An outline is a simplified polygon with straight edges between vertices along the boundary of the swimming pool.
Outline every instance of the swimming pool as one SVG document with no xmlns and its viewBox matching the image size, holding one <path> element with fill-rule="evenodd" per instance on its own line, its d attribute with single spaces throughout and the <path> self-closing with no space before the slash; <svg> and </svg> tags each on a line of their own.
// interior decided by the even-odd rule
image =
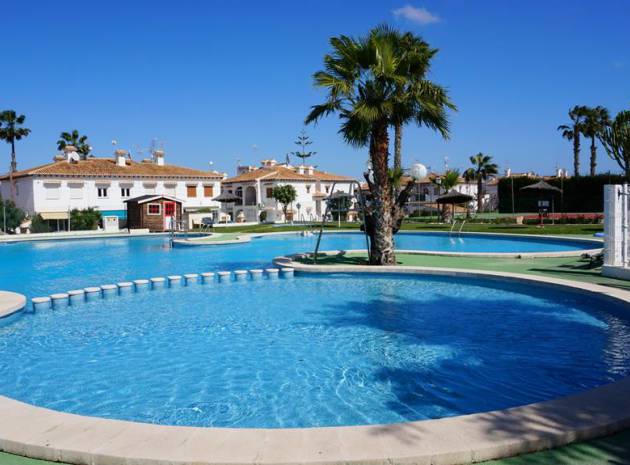
<svg viewBox="0 0 630 465">
<path fill-rule="evenodd" d="M 0 270 L 0 289 L 22 293 L 30 297 L 126 280 L 195 272 L 258 268 L 270 265 L 274 257 L 295 253 L 313 251 L 316 237 L 302 237 L 297 234 L 285 234 L 256 237 L 250 242 L 238 244 L 188 248 L 170 248 L 168 238 L 164 236 L 154 237 L 119 238 L 10 243 L 0 244 L 0 256 L 2 263 Z M 435 251 L 536 252 L 548 252 L 577 251 L 601 247 L 601 242 L 514 236 L 468 235 L 456 238 L 437 233 L 401 233 L 396 236 L 396 247 L 402 249 L 431 250 Z M 320 250 L 365 249 L 365 238 L 361 233 L 324 234 Z"/>
<path fill-rule="evenodd" d="M 149 291 L 86 303 L 64 309 L 39 311 L 0 329 L 0 394 L 48 408 L 85 415 L 171 425 L 274 428 L 395 423 L 506 408 L 575 393 L 620 379 L 630 372 L 630 323 L 625 305 L 564 290 L 485 279 L 426 276 L 332 274 L 323 276 L 304 275 L 289 279 L 204 284 Z"/>
</svg>

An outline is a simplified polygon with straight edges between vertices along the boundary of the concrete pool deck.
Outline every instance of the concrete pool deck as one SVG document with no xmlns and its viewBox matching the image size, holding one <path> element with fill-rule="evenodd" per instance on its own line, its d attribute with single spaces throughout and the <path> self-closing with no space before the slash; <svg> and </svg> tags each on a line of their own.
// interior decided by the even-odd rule
<svg viewBox="0 0 630 465">
<path fill-rule="evenodd" d="M 571 396 L 509 409 L 447 418 L 386 425 L 291 429 L 257 429 L 197 428 L 154 425 L 79 416 L 28 405 L 5 397 L 0 399 L 0 449 L 12 453 L 61 462 L 100 465 L 119 463 L 154 465 L 182 463 L 209 464 L 283 464 L 295 463 L 316 464 L 388 464 L 392 463 L 445 464 L 471 463 L 559 446 L 572 442 L 609 434 L 630 426 L 630 377 L 617 382 Z M 364 268 L 369 272 L 424 273 L 486 277 L 490 279 L 507 279 L 552 286 L 561 286 L 579 292 L 594 292 L 608 298 L 630 301 L 630 292 L 614 287 L 606 287 L 589 283 L 577 283 L 551 278 L 483 271 L 406 267 L 365 267 L 349 265 L 320 265 L 321 272 L 339 271 L 352 272 Z M 308 265 L 295 264 L 296 270 L 304 270 Z"/>
</svg>

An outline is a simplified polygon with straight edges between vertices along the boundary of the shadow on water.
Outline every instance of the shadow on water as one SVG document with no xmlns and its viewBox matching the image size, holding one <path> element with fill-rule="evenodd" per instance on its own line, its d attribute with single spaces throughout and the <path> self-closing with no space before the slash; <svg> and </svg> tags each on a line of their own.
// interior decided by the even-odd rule
<svg viewBox="0 0 630 465">
<path fill-rule="evenodd" d="M 417 421 L 419 410 L 426 413 L 425 406 L 437 403 L 444 407 L 444 411 L 434 411 L 429 415 L 436 417 L 469 413 L 461 410 L 457 389 L 463 385 L 468 397 L 501 395 L 501 382 L 495 380 L 496 371 L 492 370 L 472 380 L 477 374 L 475 367 L 464 366 L 459 354 L 453 358 L 446 357 L 435 362 L 441 370 L 434 370 L 436 364 L 429 367 L 397 366 L 384 357 L 382 365 L 373 375 L 375 381 L 388 383 L 396 399 L 388 403 L 388 407 L 404 418 Z M 442 311 L 430 313 L 431 325 L 444 325 L 444 339 L 431 335 L 431 345 L 444 346 L 452 344 L 452 334 L 462 335 L 474 345 L 484 343 L 489 334 L 475 325 L 465 328 L 452 316 L 461 308 L 462 300 L 446 295 L 441 295 L 436 298 L 421 300 L 391 296 L 364 301 L 354 301 L 328 307 L 329 324 L 334 327 L 364 326 L 396 335 L 396 344 L 415 345 L 422 344 L 427 321 L 408 317 L 426 307 L 436 306 Z M 557 438 L 549 434 L 550 429 L 562 435 L 570 423 L 583 424 L 588 421 L 605 422 L 611 418 L 600 405 L 583 405 L 575 401 L 568 401 L 556 412 L 533 406 L 509 417 L 495 410 L 502 408 L 490 400 L 486 409 L 477 405 L 474 410 L 485 412 L 473 418 L 463 417 L 463 422 L 474 422 L 474 426 L 492 441 L 516 437 L 531 440 L 542 436 L 544 440 L 541 446 L 547 448 L 561 445 Z M 610 437 L 491 463 L 498 465 L 529 465 L 556 464 L 567 465 L 630 464 L 630 430 Z M 373 435 L 394 437 L 403 447 L 434 439 L 420 422 L 383 425 L 373 427 Z M 518 334 L 515 340 L 507 338 L 503 345 L 496 346 L 497 354 L 502 354 L 511 346 L 515 352 L 526 349 L 531 342 L 528 338 L 520 340 Z M 492 308 L 488 308 L 487 315 L 493 326 L 498 325 L 498 332 L 508 329 L 513 322 L 509 316 L 502 322 Z M 546 338 L 536 339 L 534 345 L 543 345 L 542 351 L 552 350 L 553 342 L 547 333 Z M 500 304 L 501 309 L 522 308 L 522 302 L 506 299 Z M 575 333 L 575 345 L 579 346 L 582 336 L 579 326 L 570 332 Z M 630 401 L 624 401 L 619 395 L 613 396 L 615 403 L 625 403 L 630 409 Z M 529 385 L 535 389 L 539 380 L 534 376 Z M 549 399 L 546 392 L 532 402 Z M 487 362 L 493 363 L 491 355 L 486 352 Z M 530 330 L 535 332 L 540 328 L 535 323 Z M 446 384 L 450 384 L 451 392 L 442 389 Z M 574 442 L 581 437 L 567 435 Z M 558 361 L 558 370 L 562 372 L 562 361 Z M 563 375 L 559 373 L 553 377 L 560 380 Z M 604 347 L 590 347 L 596 351 Z"/>
</svg>

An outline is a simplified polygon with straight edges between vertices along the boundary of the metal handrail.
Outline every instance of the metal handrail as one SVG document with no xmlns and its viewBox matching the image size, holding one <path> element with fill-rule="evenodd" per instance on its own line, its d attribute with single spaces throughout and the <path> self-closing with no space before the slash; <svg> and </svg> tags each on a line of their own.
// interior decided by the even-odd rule
<svg viewBox="0 0 630 465">
<path fill-rule="evenodd" d="M 458 235 L 460 235 L 460 237 L 464 226 L 466 222 L 466 220 L 463 220 L 458 232 Z"/>
<path fill-rule="evenodd" d="M 453 230 L 455 227 L 457 223 L 457 220 L 453 219 L 453 222 L 451 228 L 449 232 L 449 238 L 452 234 Z"/>
<path fill-rule="evenodd" d="M 313 262 L 317 264 L 317 257 L 326 220 L 330 206 L 330 201 L 334 193 L 337 182 L 335 181 L 332 185 L 330 193 L 326 202 L 326 209 L 321 221 L 320 229 L 316 243 L 316 246 L 313 255 Z M 356 180 L 354 180 L 350 183 L 353 188 L 355 184 L 358 188 L 358 192 L 357 199 L 359 200 L 360 208 L 366 241 L 367 252 L 369 258 L 370 252 L 370 246 L 369 237 L 365 220 L 365 200 L 362 192 L 360 183 Z"/>
</svg>

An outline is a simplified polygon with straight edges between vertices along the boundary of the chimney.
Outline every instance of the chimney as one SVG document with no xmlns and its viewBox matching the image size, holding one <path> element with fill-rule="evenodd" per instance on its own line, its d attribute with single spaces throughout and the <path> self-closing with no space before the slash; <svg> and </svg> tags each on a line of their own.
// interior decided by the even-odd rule
<svg viewBox="0 0 630 465">
<path fill-rule="evenodd" d="M 306 167 L 306 174 L 310 176 L 312 176 L 314 173 L 314 167 L 311 165 L 310 165 Z"/>
<path fill-rule="evenodd" d="M 507 168 L 505 171 L 505 177 L 511 177 L 512 173 L 512 172 L 511 168 Z"/>
<path fill-rule="evenodd" d="M 65 155 L 65 158 L 68 163 L 74 162 L 78 162 L 80 159 L 80 157 L 77 151 L 76 147 L 75 147 L 71 145 L 66 145 L 63 150 Z"/>
<path fill-rule="evenodd" d="M 275 159 L 270 159 L 268 160 L 262 160 L 261 164 L 262 164 L 263 167 L 271 167 L 276 166 L 277 162 Z"/>
<path fill-rule="evenodd" d="M 164 166 L 165 164 L 164 156 L 165 154 L 163 150 L 155 150 L 153 153 L 154 161 L 156 165 L 160 166 Z"/>
<path fill-rule="evenodd" d="M 120 167 L 126 167 L 126 160 L 128 153 L 126 150 L 121 149 L 117 149 L 116 151 L 115 149 L 115 157 L 116 165 Z"/>
<path fill-rule="evenodd" d="M 304 168 L 306 168 L 302 165 L 300 165 L 296 167 L 297 173 L 301 175 L 305 174 L 304 173 Z"/>
</svg>

